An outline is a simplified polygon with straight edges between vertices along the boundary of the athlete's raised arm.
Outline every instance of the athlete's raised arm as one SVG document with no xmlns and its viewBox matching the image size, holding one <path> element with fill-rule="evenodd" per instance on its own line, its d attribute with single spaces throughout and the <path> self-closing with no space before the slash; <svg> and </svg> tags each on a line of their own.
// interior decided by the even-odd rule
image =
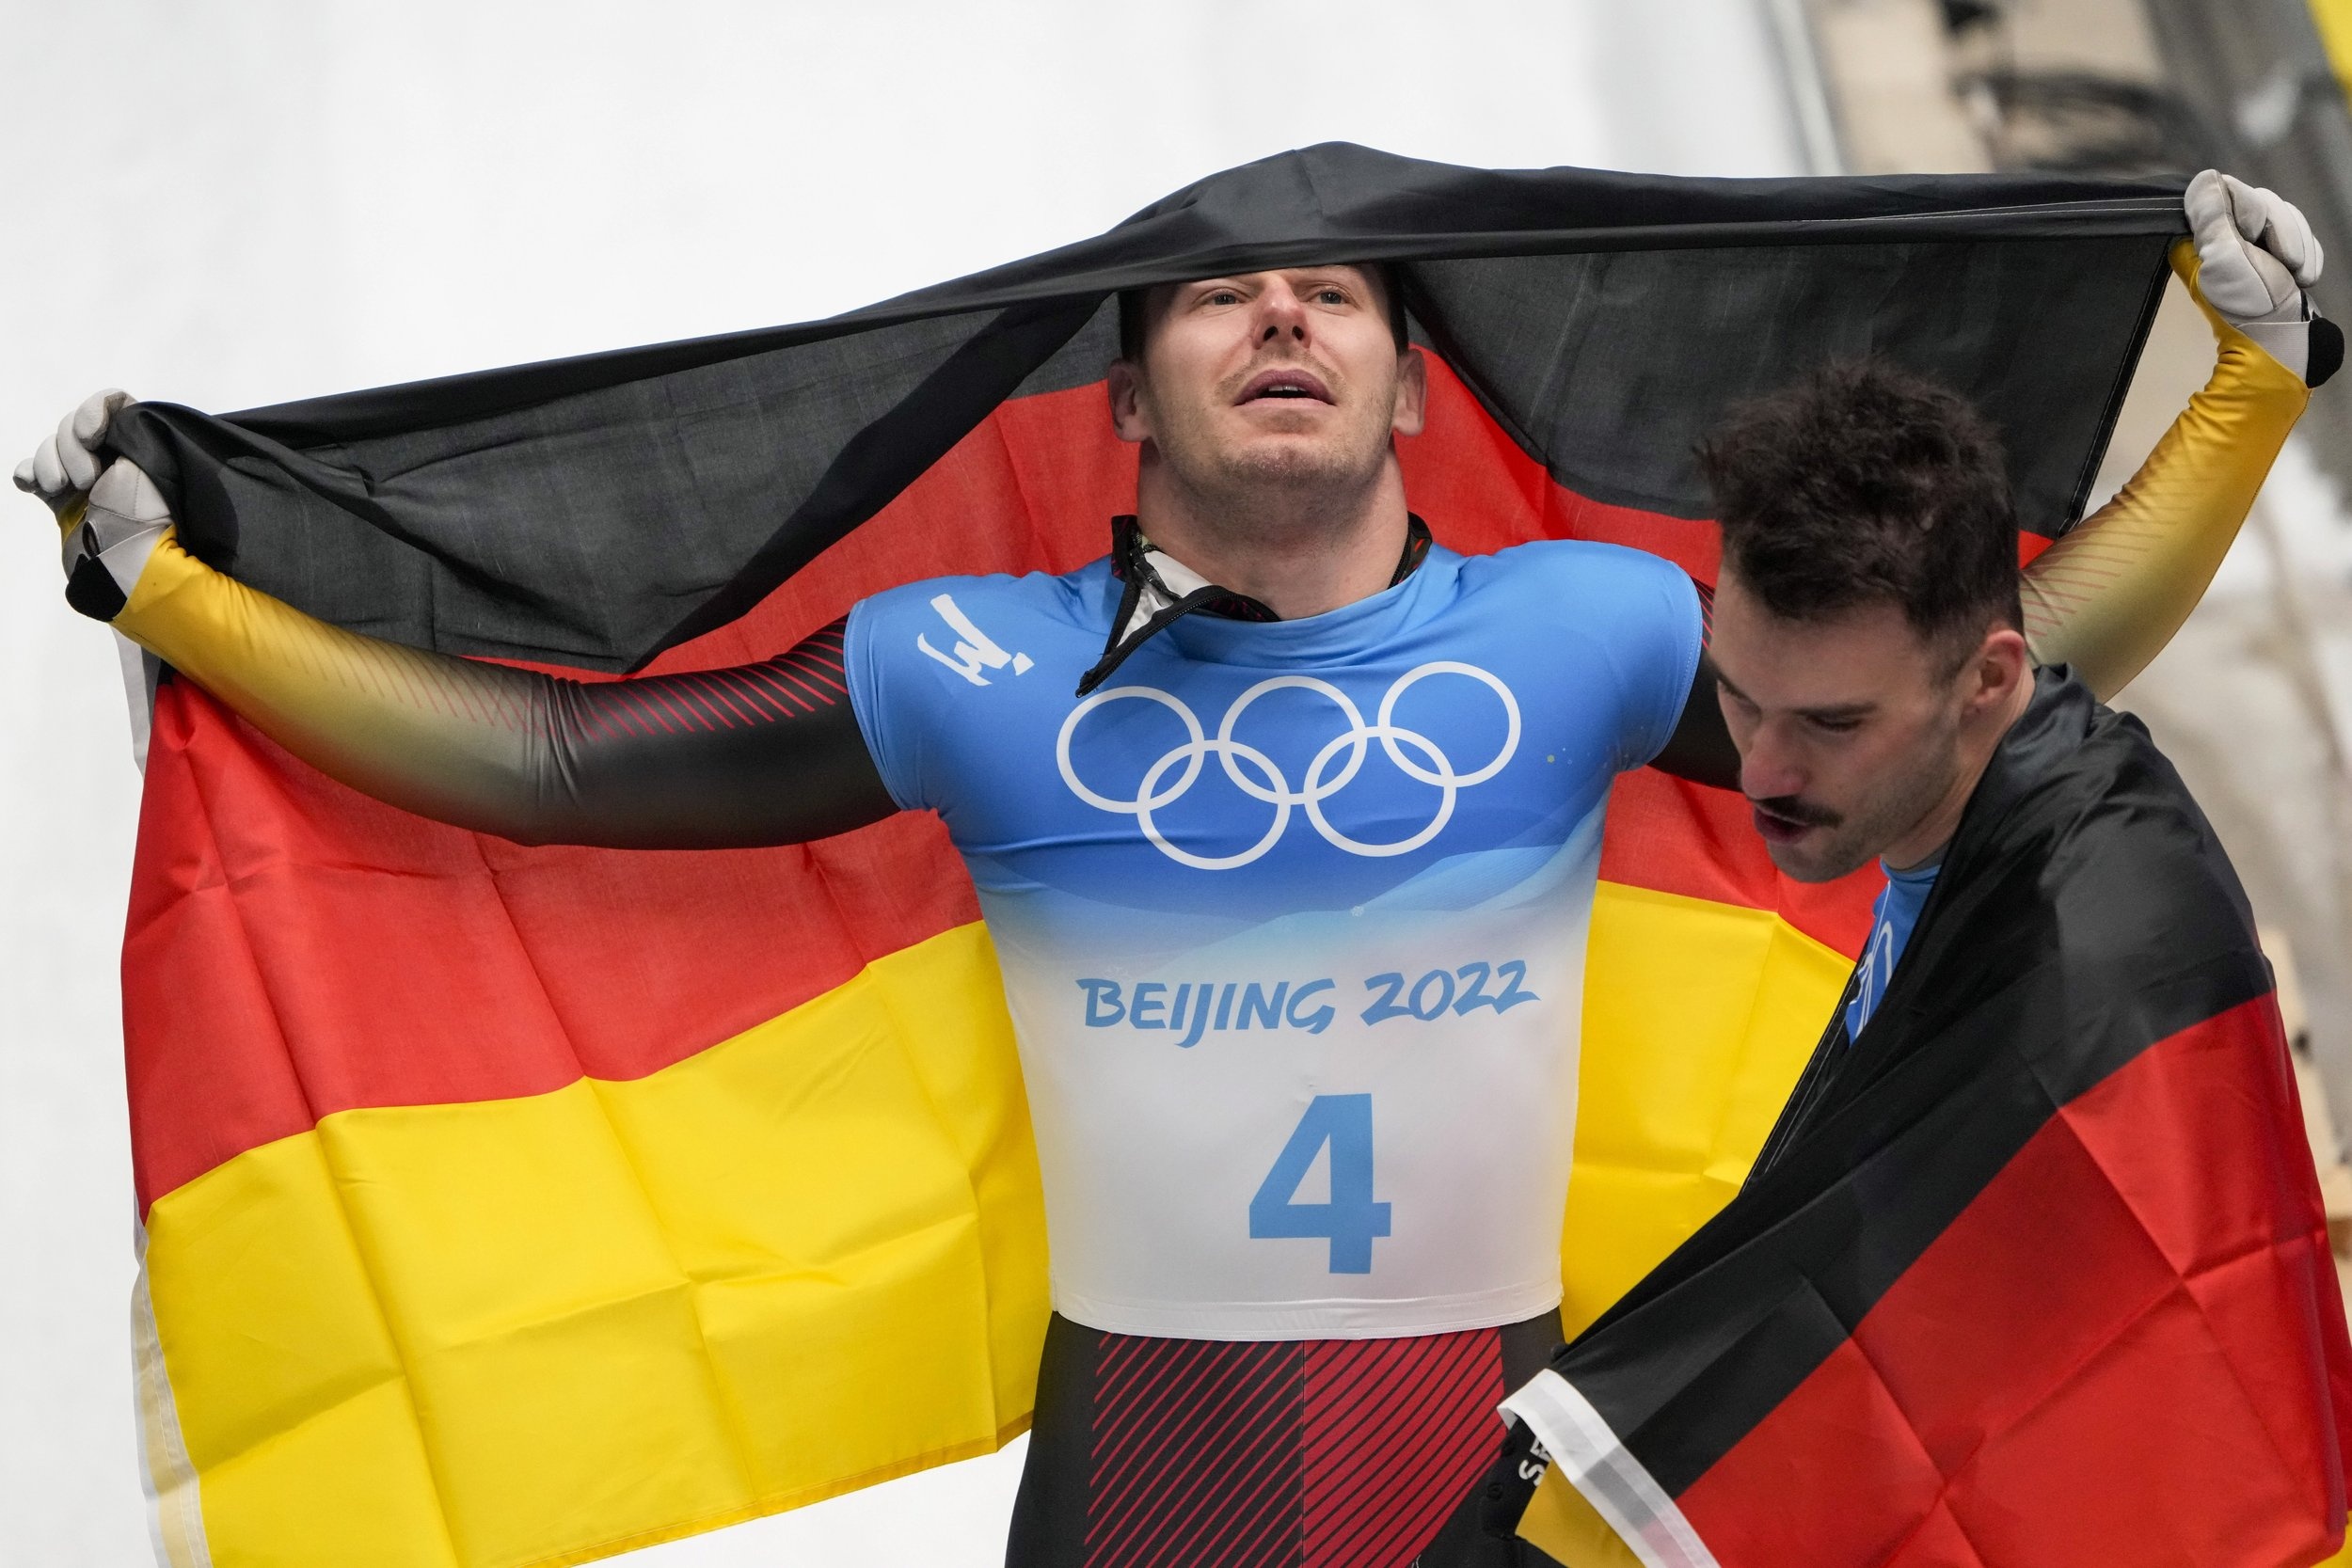
<svg viewBox="0 0 2352 1568">
<path fill-rule="evenodd" d="M 847 695 L 839 622 L 768 662 L 695 674 L 587 683 L 407 648 L 334 627 L 217 573 L 179 546 L 163 498 L 142 471 L 119 460 L 100 474 L 95 451 L 122 394 L 88 399 L 16 474 L 18 483 L 50 502 L 64 531 L 70 601 L 164 659 L 309 764 L 370 795 L 428 816 L 519 841 L 655 848 L 727 847 L 805 841 L 859 827 L 898 810 L 878 776 Z"/>
<path fill-rule="evenodd" d="M 2275 195 L 2208 170 L 2192 181 L 2184 201 L 2194 235 L 2174 246 L 2172 264 L 2215 331 L 2218 355 L 2211 376 L 2119 494 L 2026 567 L 2021 583 L 2025 632 L 2037 662 L 2069 664 L 2103 701 L 2121 689 L 2169 641 L 2205 591 L 2314 386 L 2335 372 L 2343 354 L 2341 334 L 2311 319 L 2303 290 L 2319 277 L 2323 252 L 2299 212 Z M 1703 657 L 1677 728 L 1654 766 L 1678 776 L 1724 788 L 1738 787 L 1739 760 L 1720 714 L 1712 663 Z"/>
<path fill-rule="evenodd" d="M 2198 602 L 2238 531 L 2280 449 L 2308 403 L 2310 387 L 2328 379 L 2342 359 L 2342 337 L 2332 325 L 2311 320 L 2303 290 L 2319 277 L 2323 252 L 2299 212 L 2278 197 L 2208 170 L 2192 182 L 2185 201 L 2193 236 L 2173 247 L 2172 264 L 2215 332 L 2217 353 L 2213 373 L 2121 492 L 2032 562 L 2023 580 L 2024 630 L 2039 663 L 2069 663 L 2103 701 L 2122 688 L 2166 644 Z"/>
</svg>

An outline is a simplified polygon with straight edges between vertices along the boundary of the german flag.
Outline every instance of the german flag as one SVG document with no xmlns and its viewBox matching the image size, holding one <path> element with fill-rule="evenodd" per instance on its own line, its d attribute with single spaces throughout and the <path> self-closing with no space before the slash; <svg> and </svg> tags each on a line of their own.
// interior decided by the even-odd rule
<svg viewBox="0 0 2352 1568">
<path fill-rule="evenodd" d="M 2209 827 L 2137 722 L 2097 706 L 2081 684 L 2050 670 L 1979 786 L 1887 995 L 1856 1039 L 1832 1026 L 1742 1193 L 1513 1399 L 1576 1490 L 1547 1481 L 1522 1529 L 1568 1561 L 1670 1568 L 1779 1564 L 2313 1564 L 2343 1543 L 2352 1354 L 2268 970 L 2236 880 Z"/>
<path fill-rule="evenodd" d="M 126 1033 L 146 1266 L 138 1303 L 147 1464 L 172 1562 L 494 1565 L 577 1562 L 799 1504 L 998 1446 L 1026 1423 L 1047 1305 L 1037 1164 L 987 930 L 937 821 L 910 816 L 803 847 L 705 853 L 529 848 L 405 816 L 312 772 L 183 679 L 159 688 L 125 956 Z M 1118 290 L 1246 268 L 1342 259 L 1393 262 L 1434 382 L 1428 430 L 1402 450 L 1411 505 L 1456 550 L 1562 536 L 1639 545 L 1712 583 L 1717 546 L 1690 448 L 1730 401 L 1781 385 L 1824 356 L 1875 349 L 1963 389 L 2003 429 L 2030 551 L 2077 517 L 2181 230 L 2177 184 L 2030 177 L 1746 182 L 1450 168 L 1329 145 L 1214 176 L 1094 240 L 834 320 L 212 418 L 164 404 L 134 407 L 110 438 L 171 497 L 184 545 L 210 564 L 330 623 L 414 646 L 587 675 L 704 670 L 769 657 L 880 589 L 941 573 L 1067 571 L 1103 553 L 1136 475 L 1103 410 Z M 1644 1316 L 1716 1288 L 1677 1250 L 1738 1193 L 1844 983 L 1874 887 L 1784 883 L 1752 838 L 1738 799 L 1641 772 L 1613 797 L 1591 938 L 1576 1160 L 1563 1242 L 1568 1328 L 1581 1330 L 1676 1254 L 1585 1345 L 1647 1342 Z M 1768 1465 L 1724 1506 L 1770 1512 Z M 1576 1363 L 1577 1387 L 1613 1422 L 1627 1415 Z M 1793 1190 L 1804 1143 L 1751 1194 Z M 2027 1297 L 1981 1326 L 2013 1333 Z"/>
</svg>

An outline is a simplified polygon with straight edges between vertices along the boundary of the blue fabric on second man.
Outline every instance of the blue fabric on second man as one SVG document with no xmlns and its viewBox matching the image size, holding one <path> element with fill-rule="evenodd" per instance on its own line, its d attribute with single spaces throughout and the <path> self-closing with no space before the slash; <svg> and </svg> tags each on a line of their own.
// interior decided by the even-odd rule
<svg viewBox="0 0 2352 1568">
<path fill-rule="evenodd" d="M 1883 864 L 1888 879 L 1875 905 L 1870 938 L 1858 963 L 1854 991 L 1847 1006 L 1845 1021 L 1849 1042 L 1857 1038 L 1885 994 L 1897 966 L 1940 871 L 1940 860 L 1901 872 Z"/>
</svg>

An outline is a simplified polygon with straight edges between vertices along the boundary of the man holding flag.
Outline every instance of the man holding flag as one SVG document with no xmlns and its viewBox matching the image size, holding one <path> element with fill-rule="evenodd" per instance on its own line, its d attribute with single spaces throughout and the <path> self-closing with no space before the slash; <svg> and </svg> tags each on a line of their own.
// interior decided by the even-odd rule
<svg viewBox="0 0 2352 1568">
<path fill-rule="evenodd" d="M 1543 1477 L 1525 1533 L 1576 1564 L 2157 1560 L 2310 1564 L 2340 1542 L 2344 1481 L 2328 1426 L 2352 1415 L 2344 1320 L 2294 1107 L 2283 1034 L 2245 897 L 2209 826 L 2139 724 L 2098 705 L 2154 644 L 2182 582 L 2151 572 L 2098 612 L 2143 649 L 2051 631 L 2124 554 L 2185 541 L 2074 536 L 2020 583 L 2009 492 L 1995 436 L 1963 399 L 1883 362 L 1844 361 L 1740 410 L 1701 451 L 1725 543 L 1710 645 L 1756 829 L 1785 873 L 1819 883 L 1878 858 L 1887 878 L 1855 973 L 1743 1196 L 1591 1335 L 1505 1403 L 1518 1426 L 1491 1483 L 1490 1519 L 1507 1525 Z M 2303 301 L 2319 252 L 2292 207 L 2208 172 L 2192 188 L 2202 299 L 2226 359 L 2289 392 L 2310 357 Z M 2230 465 L 2228 429 L 2186 419 L 2166 437 Z M 2240 1383 L 2257 1364 L 2310 1353 L 2301 1386 Z M 2148 1410 L 2190 1407 L 2203 1440 L 2185 1454 Z M 2129 1501 L 2153 1485 L 2178 1499 L 2158 1525 Z M 1851 1205 L 1851 1227 L 1803 1217 L 1823 1204 Z M 1645 1363 L 1594 1374 L 1613 1343 Z M 2018 1487 L 2020 1469 L 2048 1466 L 2049 1491 Z"/>
<path fill-rule="evenodd" d="M 135 466 L 99 458 L 119 396 L 84 404 L 19 474 L 65 525 L 70 594 L 315 768 L 397 806 L 520 842 L 700 849 L 808 841 L 916 808 L 939 814 L 980 892 L 1021 1045 L 1053 1237 L 1055 1307 L 1010 1559 L 1021 1563 L 1496 1561 L 1457 1503 L 1493 1449 L 1490 1407 L 1558 1338 L 1560 1206 L 1573 1130 L 1583 952 L 1610 783 L 1654 759 L 1708 784 L 1733 782 L 1692 580 L 1659 558 L 1608 545 L 1550 541 L 1481 558 L 1445 551 L 1406 507 L 1393 441 L 1420 429 L 1428 388 L 1393 277 L 1379 266 L 1313 263 L 1162 285 L 1122 301 L 1124 342 L 1108 382 L 1113 426 L 1141 451 L 1134 515 L 1114 520 L 1108 556 L 1065 576 L 932 578 L 875 595 L 783 656 L 729 670 L 590 684 L 422 652 L 345 632 L 243 586 L 181 549 L 164 498 Z M 2147 656 L 2190 605 L 2251 495 L 2247 473 L 2190 440 L 2170 440 L 2126 497 L 2075 531 L 2082 550 L 2146 539 L 2094 597 L 2068 601 L 2054 551 L 2040 641 L 2116 672 Z M 2205 400 L 2228 405 L 2258 474 L 2302 404 L 2295 375 L 2227 355 Z M 2177 614 L 2103 625 L 2098 608 L 2153 582 Z M 2027 645 L 2012 627 L 1989 713 L 2019 699 Z M 2280 216 L 2251 235 L 2313 275 Z M 2303 314 L 2297 293 L 2234 320 Z M 2210 183 L 2190 199 L 2201 231 L 2216 227 Z M 1793 790 L 1772 812 L 1833 811 Z"/>
</svg>

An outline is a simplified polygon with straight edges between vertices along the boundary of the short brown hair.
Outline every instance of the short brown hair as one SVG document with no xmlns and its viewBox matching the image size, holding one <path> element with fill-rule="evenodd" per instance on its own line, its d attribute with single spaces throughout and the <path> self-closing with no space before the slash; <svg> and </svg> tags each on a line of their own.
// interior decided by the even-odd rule
<svg viewBox="0 0 2352 1568">
<path fill-rule="evenodd" d="M 1132 362 L 1138 359 L 1142 347 L 1149 298 L 1153 287 L 1120 291 L 1117 295 L 1120 358 Z M 1400 273 L 1392 262 L 1355 262 L 1346 264 L 1358 267 L 1377 278 L 1386 301 L 1392 335 L 1400 356 L 1409 347 L 1409 331 Z"/>
<path fill-rule="evenodd" d="M 1868 602 L 1894 602 L 1923 640 L 1974 641 L 1990 624 L 2022 626 L 2014 509 L 1999 438 L 1986 420 L 1959 394 L 1880 357 L 1828 361 L 1796 385 L 1738 407 L 1698 449 L 1696 459 L 1717 504 L 1724 564 L 1771 613 L 1787 620 L 1819 620 Z"/>
</svg>

